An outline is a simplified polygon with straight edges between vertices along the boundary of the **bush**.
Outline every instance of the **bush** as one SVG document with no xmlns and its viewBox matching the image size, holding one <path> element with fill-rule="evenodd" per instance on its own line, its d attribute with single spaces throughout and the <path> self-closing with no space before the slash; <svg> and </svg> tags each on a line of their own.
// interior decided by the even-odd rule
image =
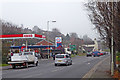
<svg viewBox="0 0 120 80">
<path fill-rule="evenodd" d="M 7 62 L 7 57 L 6 56 L 2 56 L 2 64 L 6 64 L 8 61 Z"/>
<path fill-rule="evenodd" d="M 120 56 L 120 52 L 119 51 L 116 55 L 116 56 Z"/>
<path fill-rule="evenodd" d="M 120 61 L 120 53 L 119 51 L 116 55 L 116 60 L 119 61 Z"/>
</svg>

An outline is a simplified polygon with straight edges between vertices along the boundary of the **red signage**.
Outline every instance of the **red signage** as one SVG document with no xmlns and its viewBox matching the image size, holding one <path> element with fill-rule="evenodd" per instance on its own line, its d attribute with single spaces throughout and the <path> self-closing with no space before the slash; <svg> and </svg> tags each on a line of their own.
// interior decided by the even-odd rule
<svg viewBox="0 0 120 80">
<path fill-rule="evenodd" d="M 23 37 L 34 37 L 34 34 L 23 34 Z"/>
<path fill-rule="evenodd" d="M 12 34 L 8 35 L 0 35 L 0 39 L 15 39 L 28 38 L 35 38 L 40 39 L 47 38 L 43 35 L 33 34 Z"/>
</svg>

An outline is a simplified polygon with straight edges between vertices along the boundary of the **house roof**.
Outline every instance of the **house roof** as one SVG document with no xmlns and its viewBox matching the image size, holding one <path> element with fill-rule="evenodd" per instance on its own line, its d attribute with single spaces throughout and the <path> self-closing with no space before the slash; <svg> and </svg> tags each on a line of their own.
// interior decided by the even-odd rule
<svg viewBox="0 0 120 80">
<path fill-rule="evenodd" d="M 93 47 L 84 47 L 86 46 L 82 47 L 86 50 L 85 51 L 89 52 L 87 51 L 91 51 L 95 48 Z"/>
<path fill-rule="evenodd" d="M 46 40 L 42 40 L 39 42 L 35 44 L 38 45 L 49 45 L 47 44 L 52 45 L 53 45 L 55 44 L 51 42 Z"/>
</svg>

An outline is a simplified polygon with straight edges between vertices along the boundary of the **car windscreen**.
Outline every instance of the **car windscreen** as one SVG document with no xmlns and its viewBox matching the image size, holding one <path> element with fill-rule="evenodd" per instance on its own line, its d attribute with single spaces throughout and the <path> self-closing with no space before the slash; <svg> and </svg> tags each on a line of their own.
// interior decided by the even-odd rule
<svg viewBox="0 0 120 80">
<path fill-rule="evenodd" d="M 56 55 L 56 58 L 64 58 L 64 55 Z"/>
<path fill-rule="evenodd" d="M 89 51 L 87 54 L 91 54 Z"/>
<path fill-rule="evenodd" d="M 33 53 L 29 52 L 25 52 L 24 55 L 33 55 Z"/>
<path fill-rule="evenodd" d="M 17 56 L 21 55 L 21 53 L 11 53 L 12 55 Z"/>
</svg>

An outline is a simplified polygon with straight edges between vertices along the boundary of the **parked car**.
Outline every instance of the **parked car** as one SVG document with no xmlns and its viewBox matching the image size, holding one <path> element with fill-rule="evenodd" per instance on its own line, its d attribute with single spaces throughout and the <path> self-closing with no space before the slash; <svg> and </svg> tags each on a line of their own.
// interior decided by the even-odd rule
<svg viewBox="0 0 120 80">
<path fill-rule="evenodd" d="M 91 52 L 87 52 L 86 54 L 87 58 L 88 56 L 92 56 L 92 53 Z"/>
<path fill-rule="evenodd" d="M 99 51 L 95 51 L 91 53 L 93 54 L 92 55 L 95 57 L 97 56 L 98 58 L 100 56 L 100 52 Z"/>
<path fill-rule="evenodd" d="M 55 66 L 57 66 L 63 64 L 68 65 L 66 66 L 71 65 L 72 65 L 72 60 L 70 56 L 68 55 L 70 54 L 57 54 L 55 57 Z"/>
<path fill-rule="evenodd" d="M 104 52 L 100 52 L 101 57 L 103 54 L 104 56 Z"/>
</svg>

